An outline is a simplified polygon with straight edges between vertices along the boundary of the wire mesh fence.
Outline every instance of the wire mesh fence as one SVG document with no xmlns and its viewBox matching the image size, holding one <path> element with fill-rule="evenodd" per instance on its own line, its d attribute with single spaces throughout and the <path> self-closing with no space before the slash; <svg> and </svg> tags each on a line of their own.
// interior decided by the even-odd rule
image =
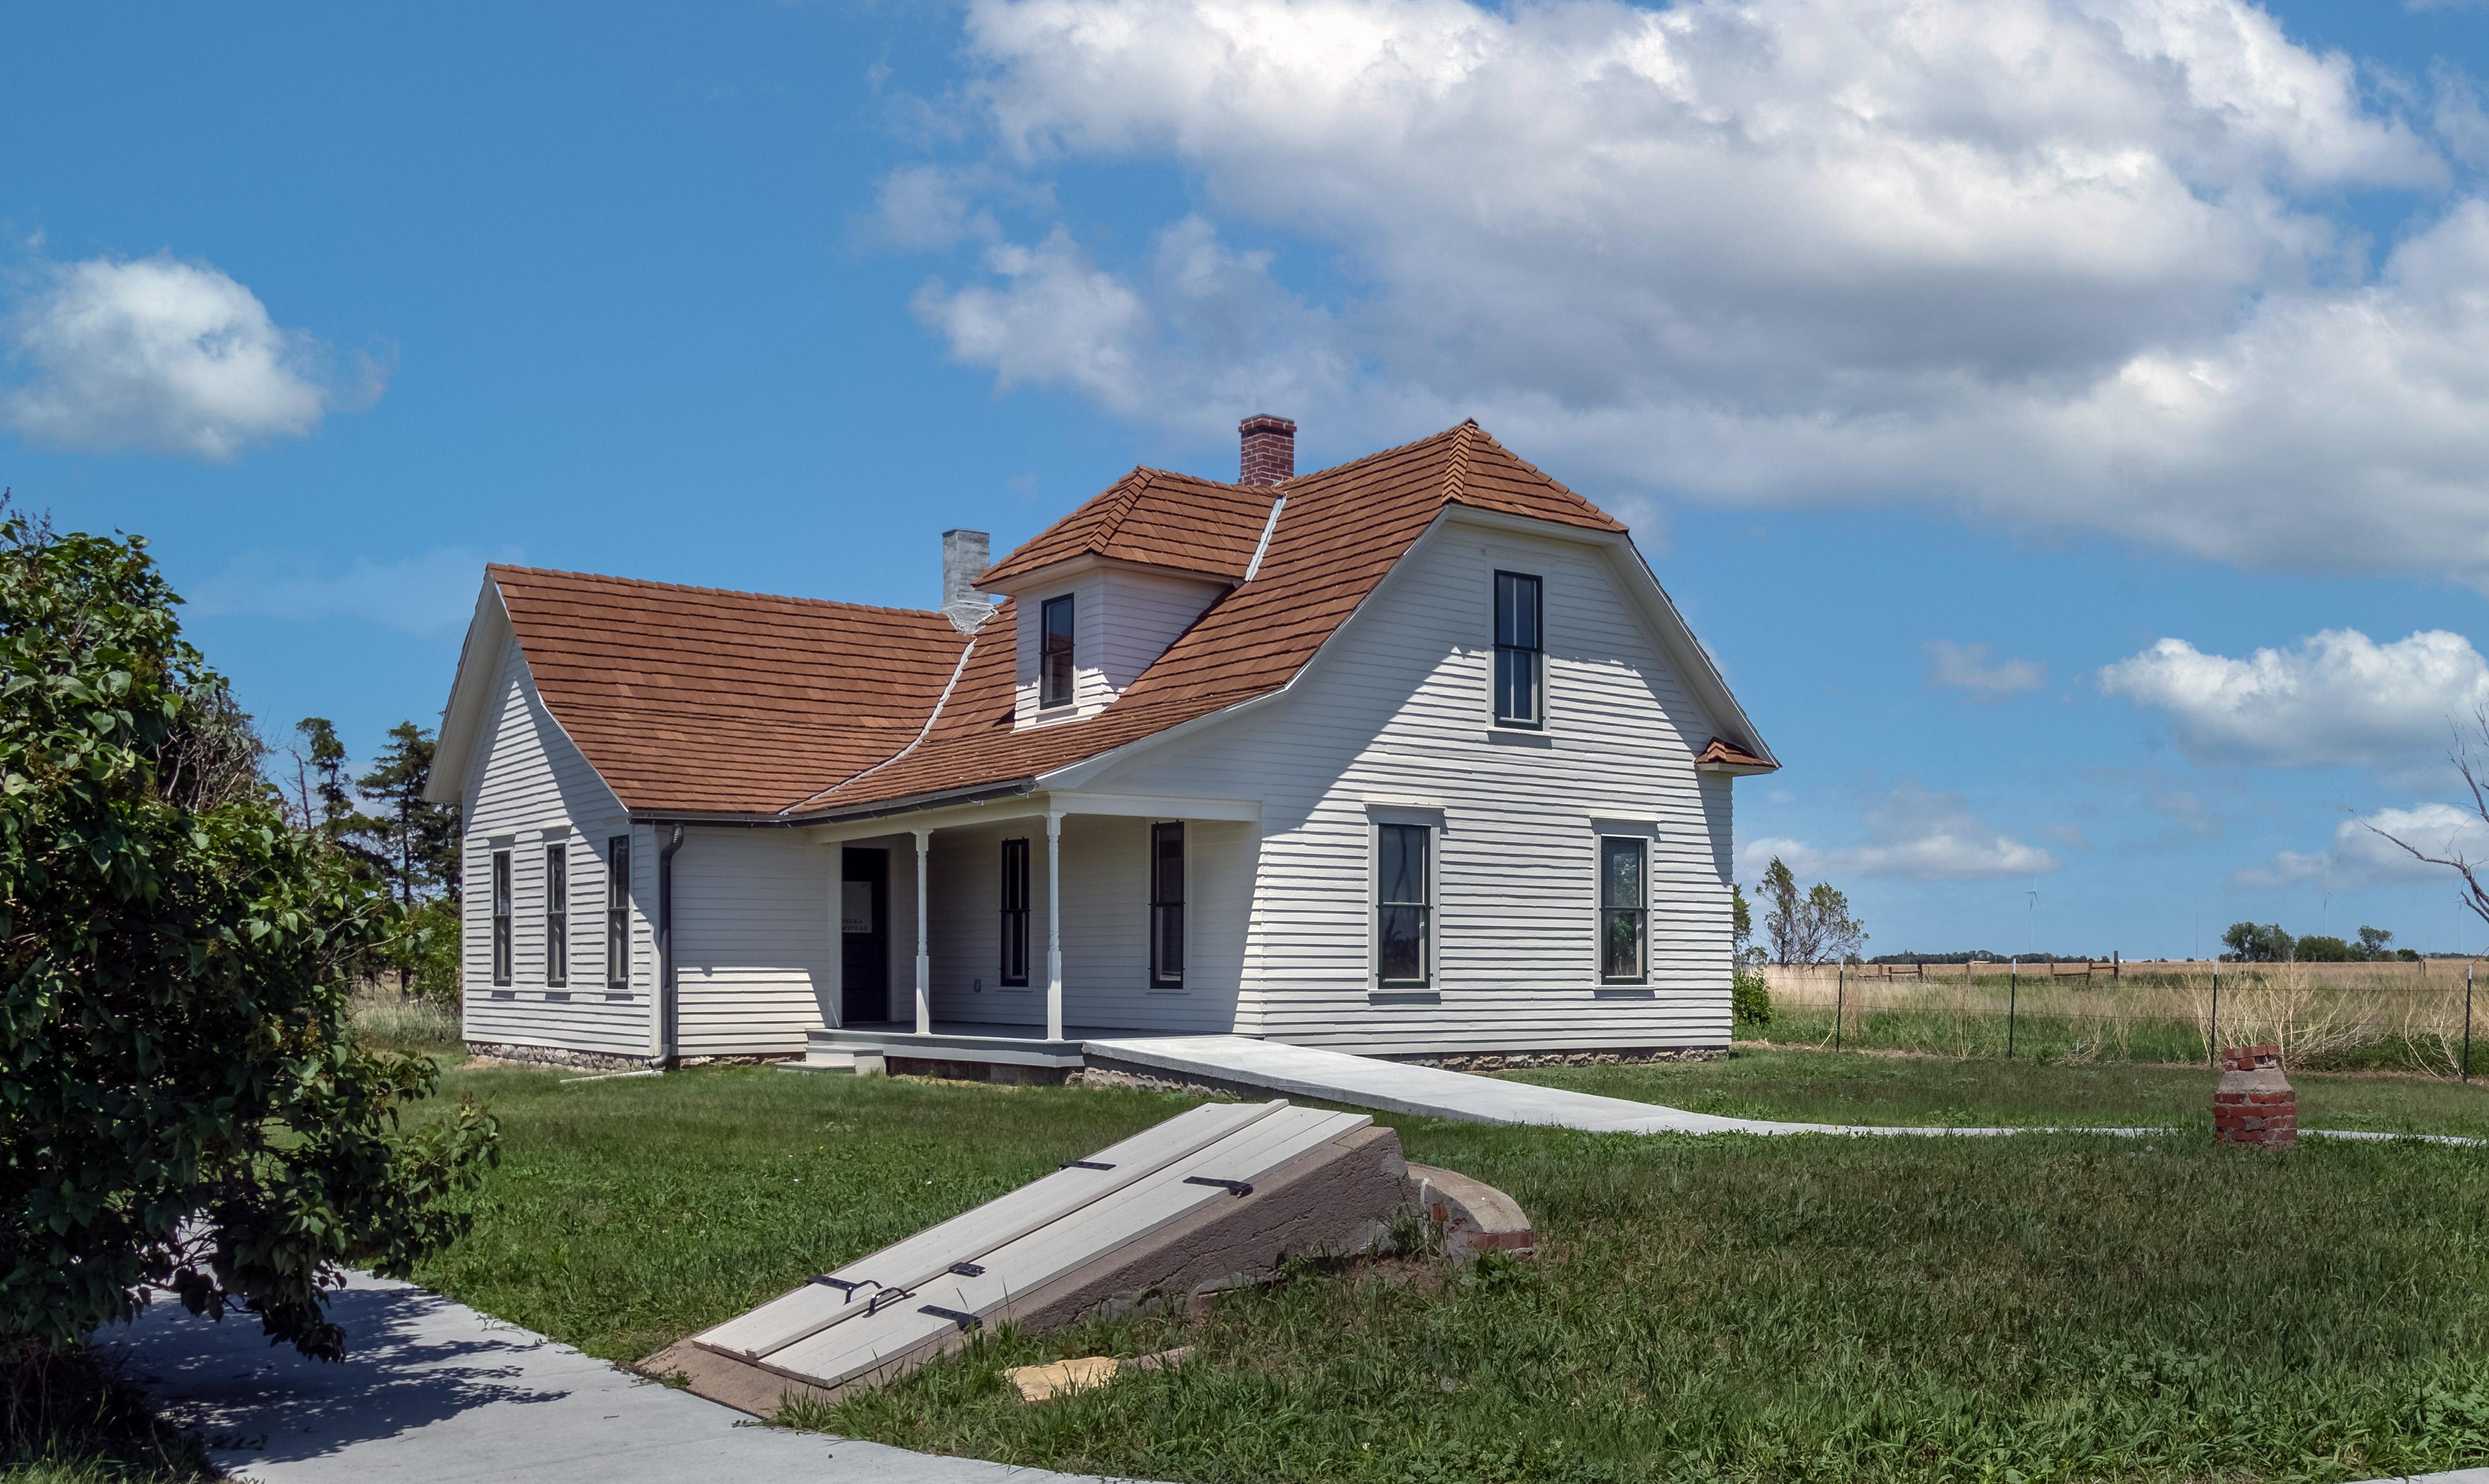
<svg viewBox="0 0 2489 1484">
<path fill-rule="evenodd" d="M 1763 968 L 1774 1010 L 1767 1039 L 1783 1043 L 2061 1062 L 2208 1063 L 2218 1044 L 2275 1043 L 2289 1066 L 2319 1070 L 2392 1070 L 2468 1081 L 2474 1063 L 2475 969 L 2472 960 L 2334 964 L 2100 963 L 2095 965 L 1987 963 Z M 2481 1070 L 2489 1073 L 2489 1047 L 2483 1047 Z"/>
</svg>

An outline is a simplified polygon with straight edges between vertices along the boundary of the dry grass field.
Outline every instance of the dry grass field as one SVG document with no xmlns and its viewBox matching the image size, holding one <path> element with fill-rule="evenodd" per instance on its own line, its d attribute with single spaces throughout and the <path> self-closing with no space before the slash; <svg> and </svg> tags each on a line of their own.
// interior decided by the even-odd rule
<svg viewBox="0 0 2489 1484">
<path fill-rule="evenodd" d="M 2216 1038 L 2225 1045 L 2268 1042 L 2280 1045 L 2286 1065 L 2317 1069 L 2396 1070 L 2448 1078 L 2460 1075 L 2466 1026 L 2467 960 L 2418 962 L 2231 965 L 2170 962 L 2125 964 L 2114 978 L 2103 964 L 2087 978 L 2050 965 L 1928 965 L 1922 978 L 1905 966 L 1889 978 L 1882 966 L 1765 970 L 1776 1016 L 1762 1038 L 1782 1044 L 1829 1045 L 1836 1042 L 1845 1047 L 1909 1050 L 1968 1057 L 2004 1054 L 2010 1010 L 2015 1053 L 2053 1061 L 2204 1062 Z M 2489 1004 L 2472 1010 L 2472 1034 L 2481 1036 Z M 2489 1071 L 2489 1046 L 2483 1046 L 2474 1065 Z"/>
</svg>

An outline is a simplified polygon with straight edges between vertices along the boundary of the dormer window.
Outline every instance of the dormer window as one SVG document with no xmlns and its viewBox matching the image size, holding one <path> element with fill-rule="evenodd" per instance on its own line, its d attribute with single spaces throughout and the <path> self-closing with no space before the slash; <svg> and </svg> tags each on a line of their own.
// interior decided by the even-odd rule
<svg viewBox="0 0 2489 1484">
<path fill-rule="evenodd" d="M 1041 709 L 1072 704 L 1074 694 L 1074 599 L 1070 594 L 1045 601 L 1042 607 L 1039 665 Z"/>
</svg>

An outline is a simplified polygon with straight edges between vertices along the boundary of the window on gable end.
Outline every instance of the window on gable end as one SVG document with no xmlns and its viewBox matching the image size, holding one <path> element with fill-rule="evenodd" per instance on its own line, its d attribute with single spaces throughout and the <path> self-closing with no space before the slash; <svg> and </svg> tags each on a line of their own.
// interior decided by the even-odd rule
<svg viewBox="0 0 2489 1484">
<path fill-rule="evenodd" d="M 1495 634 L 1493 719 L 1499 727 L 1536 728 L 1544 726 L 1543 701 L 1544 678 L 1541 580 L 1534 576 L 1497 571 L 1494 578 Z"/>
</svg>

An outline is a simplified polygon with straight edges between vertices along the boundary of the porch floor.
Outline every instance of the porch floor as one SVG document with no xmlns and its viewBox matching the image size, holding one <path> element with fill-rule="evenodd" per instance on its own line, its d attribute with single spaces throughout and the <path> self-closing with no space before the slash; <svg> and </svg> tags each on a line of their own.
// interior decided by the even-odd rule
<svg viewBox="0 0 2489 1484">
<path fill-rule="evenodd" d="M 929 1035 L 917 1035 L 912 1021 L 872 1022 L 811 1032 L 808 1046 L 820 1051 L 870 1051 L 888 1057 L 1076 1070 L 1084 1065 L 1084 1044 L 1091 1040 L 1146 1041 L 1160 1033 L 1105 1027 L 1067 1026 L 1063 1040 L 1046 1040 L 1043 1024 L 1001 1024 L 936 1019 Z"/>
</svg>

